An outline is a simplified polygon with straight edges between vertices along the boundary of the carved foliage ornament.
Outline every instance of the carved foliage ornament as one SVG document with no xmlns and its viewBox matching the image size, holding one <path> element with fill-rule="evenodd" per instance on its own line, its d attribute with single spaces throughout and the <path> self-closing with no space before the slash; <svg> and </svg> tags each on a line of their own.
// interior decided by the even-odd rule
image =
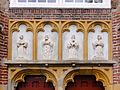
<svg viewBox="0 0 120 90">
<path fill-rule="evenodd" d="M 13 25 L 12 25 L 10 30 L 12 31 L 10 32 L 19 31 L 19 26 L 23 24 L 25 24 L 27 28 L 26 31 L 29 32 L 27 31 L 32 31 L 33 29 L 33 28 L 30 22 L 21 21 L 13 23 Z"/>
<path fill-rule="evenodd" d="M 52 30 L 50 31 L 54 32 L 58 32 L 59 29 L 58 28 L 57 24 L 53 22 L 47 21 L 43 22 L 41 22 L 37 24 L 37 31 L 39 32 L 40 31 L 44 32 L 45 30 L 44 31 L 44 26 L 48 24 L 49 25 L 52 27 Z"/>
<path fill-rule="evenodd" d="M 96 77 L 96 81 L 101 81 L 105 87 L 107 85 L 110 83 L 110 78 L 102 71 L 94 69 L 92 70 L 86 70 L 82 69 L 84 70 L 79 70 L 81 71 L 77 70 L 69 72 L 65 78 L 64 79 L 64 86 L 67 86 L 67 83 L 71 81 L 74 82 L 74 77 L 77 75 L 94 75 Z"/>
<path fill-rule="evenodd" d="M 94 28 L 96 25 L 100 25 L 102 29 L 101 32 L 109 32 L 109 27 L 104 23 L 98 22 L 94 22 L 96 23 L 93 23 L 89 26 L 88 31 L 91 32 L 95 32 Z"/>
<path fill-rule="evenodd" d="M 53 83 L 53 84 L 55 87 L 57 82 L 55 76 L 50 72 L 46 70 L 34 69 L 24 69 L 26 70 L 18 71 L 15 75 L 11 76 L 13 77 L 11 78 L 15 86 L 18 86 L 16 85 L 20 82 L 25 82 L 24 78 L 25 80 L 25 76 L 30 75 L 44 75 L 46 78 L 46 82 L 50 82 L 49 81 Z"/>
<path fill-rule="evenodd" d="M 79 31 L 84 32 L 84 25 L 83 27 L 82 23 L 76 22 L 69 22 L 65 24 L 63 28 L 63 32 L 67 31 L 70 32 L 69 27 L 72 25 L 76 25 L 77 27 L 77 32 L 81 32 Z"/>
</svg>

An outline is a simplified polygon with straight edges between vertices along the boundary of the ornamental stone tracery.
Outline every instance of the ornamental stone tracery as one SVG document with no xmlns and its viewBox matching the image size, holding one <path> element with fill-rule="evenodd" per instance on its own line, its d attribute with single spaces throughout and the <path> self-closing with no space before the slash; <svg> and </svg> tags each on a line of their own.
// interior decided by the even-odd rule
<svg viewBox="0 0 120 90">
<path fill-rule="evenodd" d="M 104 55 L 108 57 L 105 57 L 105 60 L 111 59 L 112 55 L 111 49 L 108 47 L 111 47 L 111 27 L 110 29 L 111 22 L 109 21 L 89 21 L 85 20 L 81 21 L 36 21 L 12 21 L 11 19 L 10 23 L 9 38 L 9 46 L 10 48 L 13 44 L 14 46 L 14 41 L 12 44 L 12 38 L 11 38 L 13 33 L 16 32 L 19 34 L 20 31 L 19 28 L 20 25 L 26 25 L 26 34 L 27 36 L 28 32 L 32 32 L 30 33 L 34 35 L 33 36 L 31 40 L 26 40 L 30 42 L 32 46 L 28 47 L 31 48 L 32 51 L 28 51 L 32 53 L 31 55 L 29 54 L 32 58 L 29 60 L 45 60 L 43 59 L 41 58 L 44 56 L 38 56 L 44 52 L 40 51 L 40 48 L 44 48 L 41 46 L 43 45 L 41 41 L 43 41 L 45 36 L 47 35 L 52 41 L 53 38 L 53 43 L 51 48 L 53 48 L 52 52 L 53 54 L 49 57 L 53 57 L 51 58 L 46 58 L 46 60 L 70 60 L 71 57 L 68 57 L 72 55 L 69 55 L 70 52 L 67 43 L 66 46 L 68 47 L 66 47 L 69 52 L 68 54 L 66 59 L 65 59 L 64 54 L 65 47 L 65 42 L 67 42 L 70 40 L 64 37 L 68 34 L 69 37 L 75 36 L 75 38 L 79 44 L 77 46 L 78 48 L 77 49 L 79 54 L 76 53 L 76 59 L 75 59 L 75 57 L 71 59 L 74 60 L 84 60 L 84 59 L 91 60 L 96 60 L 99 58 L 90 58 L 96 56 L 92 54 L 93 55 L 89 57 L 89 53 L 92 52 L 94 52 L 95 54 L 95 51 L 89 49 L 90 47 L 88 46 L 92 46 L 92 43 L 87 43 L 90 41 L 88 40 L 93 41 L 90 39 L 89 38 L 89 33 L 92 33 L 99 32 L 99 30 L 94 28 L 98 25 L 100 26 L 102 35 L 102 39 L 107 41 L 103 41 L 103 42 L 107 42 L 109 43 L 104 43 L 105 47 L 103 49 L 103 53 L 108 53 Z M 14 58 L 10 56 L 14 55 L 14 53 L 10 53 L 14 51 L 13 50 L 9 48 L 9 60 L 14 59 Z M 45 30 L 50 30 L 50 33 L 48 33 L 48 31 Z M 104 57 L 102 58 L 99 59 L 104 59 Z M 96 35 L 99 33 L 95 34 Z M 106 35 L 108 36 L 105 36 Z"/>
</svg>

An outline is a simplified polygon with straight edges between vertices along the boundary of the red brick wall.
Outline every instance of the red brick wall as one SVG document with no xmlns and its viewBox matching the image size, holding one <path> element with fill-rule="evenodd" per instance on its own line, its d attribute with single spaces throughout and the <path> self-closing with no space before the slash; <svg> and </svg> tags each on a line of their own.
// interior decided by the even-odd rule
<svg viewBox="0 0 120 90">
<path fill-rule="evenodd" d="M 113 24 L 112 28 L 113 32 L 112 30 L 113 34 L 112 32 L 113 38 L 113 58 L 116 62 L 117 60 L 117 64 L 115 64 L 113 68 L 114 71 L 113 72 L 114 84 L 120 84 L 120 31 L 118 31 L 118 26 L 120 29 L 120 12 L 113 12 L 112 16 L 113 14 L 112 19 Z"/>
<path fill-rule="evenodd" d="M 3 26 L 3 31 L 1 32 L 0 30 L 0 84 L 7 84 L 7 67 L 6 66 L 2 64 L 3 58 L 7 58 L 8 53 L 7 55 L 8 49 L 7 50 L 8 40 L 8 14 L 3 11 L 0 10 L 0 22 Z"/>
<path fill-rule="evenodd" d="M 10 19 L 53 19 L 57 20 L 55 19 L 62 20 L 111 20 L 111 9 L 39 9 L 35 8 L 37 9 L 33 8 L 11 8 L 9 14 L 10 12 Z"/>
</svg>

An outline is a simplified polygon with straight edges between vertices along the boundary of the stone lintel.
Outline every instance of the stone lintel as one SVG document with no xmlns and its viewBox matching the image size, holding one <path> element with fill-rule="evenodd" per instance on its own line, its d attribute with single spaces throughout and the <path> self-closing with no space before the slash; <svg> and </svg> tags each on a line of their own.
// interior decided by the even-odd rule
<svg viewBox="0 0 120 90">
<path fill-rule="evenodd" d="M 23 61 L 22 60 L 16 61 L 8 60 L 4 62 L 6 64 L 11 67 L 13 66 L 22 67 L 111 67 L 117 62 L 110 60 L 87 60 L 89 61 L 81 60 L 66 60 L 60 61 L 52 60 L 48 60 L 34 61 L 29 60 Z"/>
</svg>

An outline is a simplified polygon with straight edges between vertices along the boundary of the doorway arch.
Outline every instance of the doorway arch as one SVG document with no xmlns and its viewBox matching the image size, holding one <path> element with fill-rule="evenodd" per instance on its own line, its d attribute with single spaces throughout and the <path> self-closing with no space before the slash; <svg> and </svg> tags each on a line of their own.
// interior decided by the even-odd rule
<svg viewBox="0 0 120 90">
<path fill-rule="evenodd" d="M 57 90 L 57 86 L 58 88 L 57 84 L 57 80 L 55 76 L 55 73 L 51 71 L 53 70 L 41 69 L 24 69 L 20 68 L 22 69 L 18 69 L 14 70 L 16 69 L 11 69 L 11 76 L 9 81 L 8 90 L 17 90 L 19 85 L 21 85 L 25 86 L 25 84 L 29 78 L 30 76 L 30 80 L 32 77 L 34 81 L 34 78 L 38 78 L 38 80 L 42 77 L 42 78 L 46 79 L 44 81 L 44 84 L 46 81 L 47 85 L 49 83 L 53 83 L 49 85 L 53 85 L 55 89 L 56 90 Z M 38 84 L 42 82 L 39 81 L 37 82 Z M 29 90 L 31 89 L 26 89 Z M 32 90 L 34 90 L 33 88 Z M 24 84 L 21 84 L 22 83 Z"/>
<path fill-rule="evenodd" d="M 25 82 L 19 82 L 16 88 L 16 90 L 55 90 L 55 88 L 52 83 L 53 82 L 46 82 L 46 76 L 42 75 L 27 75 L 25 78 Z"/>
<path fill-rule="evenodd" d="M 96 81 L 96 77 L 93 75 L 78 75 L 74 76 L 74 82 L 71 81 L 67 83 L 67 87 L 66 85 L 65 90 L 105 90 L 104 86 L 103 86 L 102 82 L 98 81 Z"/>
</svg>

